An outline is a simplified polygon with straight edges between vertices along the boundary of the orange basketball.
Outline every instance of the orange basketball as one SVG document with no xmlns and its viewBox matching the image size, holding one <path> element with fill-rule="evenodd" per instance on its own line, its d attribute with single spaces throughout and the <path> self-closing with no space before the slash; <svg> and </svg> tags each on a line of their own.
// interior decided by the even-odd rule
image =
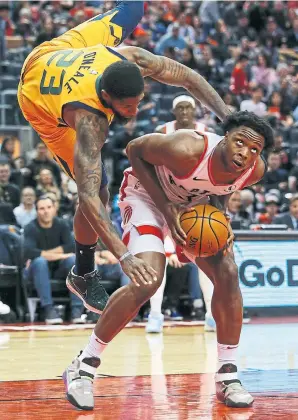
<svg viewBox="0 0 298 420">
<path fill-rule="evenodd" d="M 185 250 L 196 257 L 208 257 L 216 254 L 225 247 L 229 235 L 227 219 L 222 212 L 215 207 L 208 204 L 204 205 L 198 205 L 194 207 L 194 210 L 183 213 L 180 219 L 180 221 L 182 228 L 187 235 Z"/>
</svg>

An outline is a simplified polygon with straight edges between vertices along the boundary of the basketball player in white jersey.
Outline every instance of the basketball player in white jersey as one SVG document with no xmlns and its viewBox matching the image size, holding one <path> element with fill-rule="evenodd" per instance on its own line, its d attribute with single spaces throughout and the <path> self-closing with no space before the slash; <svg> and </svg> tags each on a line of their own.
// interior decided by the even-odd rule
<svg viewBox="0 0 298 420">
<path fill-rule="evenodd" d="M 195 115 L 196 107 L 195 100 L 190 96 L 186 94 L 183 94 L 178 96 L 173 100 L 172 111 L 176 118 L 176 120 L 171 121 L 157 127 L 155 131 L 164 134 L 174 133 L 173 132 L 179 129 L 193 129 L 202 132 L 209 131 L 207 127 L 195 119 Z"/>
<path fill-rule="evenodd" d="M 266 166 L 261 156 L 263 148 L 273 146 L 273 132 L 267 122 L 252 113 L 240 112 L 227 117 L 223 125 L 225 136 L 221 137 L 213 133 L 201 134 L 193 130 L 179 130 L 171 134 L 149 134 L 128 143 L 127 152 L 132 167 L 125 171 L 120 193 L 120 207 L 124 221 L 123 225 L 124 233 L 123 239 L 131 253 L 146 261 L 158 274 L 158 282 L 142 288 L 132 283 L 116 291 L 110 298 L 95 328 L 95 341 L 91 339 L 82 354 L 84 362 L 77 358 L 67 370 L 67 374 L 76 373 L 68 386 L 68 398 L 76 407 L 82 395 L 89 395 L 90 404 L 94 404 L 92 383 L 96 370 L 100 363 L 100 356 L 108 344 L 138 312 L 140 307 L 153 295 L 162 281 L 165 265 L 165 256 L 163 238 L 169 231 L 175 243 L 184 247 L 186 237 L 179 222 L 181 214 L 188 208 L 211 198 L 210 202 L 225 211 L 225 204 L 230 193 L 256 183 L 262 178 L 266 170 Z M 237 376 L 236 354 L 242 325 L 242 299 L 238 281 L 238 271 L 232 250 L 207 258 L 196 258 L 195 262 L 213 282 L 212 312 L 216 321 L 218 348 L 218 364 L 215 378 L 217 398 L 228 406 L 235 407 L 250 407 L 254 399 L 243 387 Z M 190 260 L 194 261 L 193 257 L 185 253 Z M 81 372 L 84 368 L 84 377 Z"/>
<path fill-rule="evenodd" d="M 203 133 L 210 130 L 205 125 L 195 120 L 196 102 L 190 95 L 182 94 L 173 99 L 172 111 L 176 118 L 176 120 L 171 121 L 157 127 L 155 131 L 164 134 L 170 134 L 180 129 L 192 129 Z M 164 316 L 161 311 L 162 304 L 166 280 L 166 270 L 168 259 L 166 259 L 166 264 L 164 277 L 160 286 L 154 295 L 150 298 L 150 311 L 146 328 L 146 333 L 162 333 Z M 201 288 L 204 298 L 206 308 L 205 323 L 205 331 L 212 332 L 216 330 L 215 322 L 212 316 L 211 305 L 213 290 L 213 284 L 203 271 L 200 270 L 199 279 Z"/>
</svg>

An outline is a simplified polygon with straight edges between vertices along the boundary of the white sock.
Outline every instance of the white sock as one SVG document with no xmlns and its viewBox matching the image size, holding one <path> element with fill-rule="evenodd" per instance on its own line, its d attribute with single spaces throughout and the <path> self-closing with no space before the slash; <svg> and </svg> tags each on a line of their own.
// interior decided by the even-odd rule
<svg viewBox="0 0 298 420">
<path fill-rule="evenodd" d="M 166 282 L 166 266 L 163 279 L 161 284 L 155 293 L 150 299 L 150 315 L 153 317 L 160 317 L 162 313 L 161 310 L 163 300 L 164 290 Z"/>
<path fill-rule="evenodd" d="M 234 379 L 238 379 L 238 375 L 237 370 L 234 372 L 230 372 L 228 368 L 227 371 L 222 373 L 218 373 L 218 372 L 222 367 L 224 365 L 228 364 L 232 364 L 236 367 L 236 359 L 237 355 L 238 345 L 229 345 L 217 343 L 218 354 L 218 358 L 216 378 L 216 382 Z"/>
<path fill-rule="evenodd" d="M 79 357 L 78 357 L 81 362 L 81 369 L 93 375 L 95 375 L 96 370 L 97 368 L 90 366 L 90 365 L 83 362 L 83 359 L 88 358 L 94 357 L 99 358 L 99 357 L 102 353 L 106 347 L 108 343 L 105 343 L 102 341 L 96 336 L 94 331 L 93 331 L 88 343 Z"/>
<path fill-rule="evenodd" d="M 212 298 L 213 292 L 214 287 L 211 281 L 203 271 L 199 269 L 199 278 L 200 286 L 202 291 L 205 304 L 206 308 L 206 317 L 211 316 L 212 316 L 211 305 Z"/>
</svg>

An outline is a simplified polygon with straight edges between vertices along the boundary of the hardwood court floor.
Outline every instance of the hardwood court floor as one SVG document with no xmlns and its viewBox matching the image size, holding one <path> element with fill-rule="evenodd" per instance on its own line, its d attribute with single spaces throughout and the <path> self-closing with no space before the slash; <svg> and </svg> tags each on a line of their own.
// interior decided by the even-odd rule
<svg viewBox="0 0 298 420">
<path fill-rule="evenodd" d="M 64 386 L 60 377 L 65 367 L 85 344 L 91 332 L 82 330 L 58 331 L 0 332 L 0 408 L 0 419 L 7 420 L 17 419 L 36 420 L 50 419 L 103 420 L 154 420 L 165 419 L 169 420 L 226 419 L 236 420 L 257 419 L 281 419 L 298 420 L 298 327 L 296 322 L 290 323 L 252 324 L 244 326 L 239 354 L 240 378 L 255 397 L 255 403 L 252 409 L 230 409 L 215 400 L 213 374 L 216 364 L 216 334 L 204 332 L 202 327 L 170 327 L 165 329 L 163 335 L 146 335 L 142 328 L 125 329 L 108 347 L 103 355 L 95 386 L 96 406 L 93 412 L 76 411 L 64 398 Z"/>
</svg>

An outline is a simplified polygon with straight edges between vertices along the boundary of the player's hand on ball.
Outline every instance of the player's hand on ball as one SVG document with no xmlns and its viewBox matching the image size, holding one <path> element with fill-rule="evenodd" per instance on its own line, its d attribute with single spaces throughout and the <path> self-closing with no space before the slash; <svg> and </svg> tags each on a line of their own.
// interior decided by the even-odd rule
<svg viewBox="0 0 298 420">
<path fill-rule="evenodd" d="M 187 210 L 192 210 L 181 205 L 172 203 L 167 203 L 166 207 L 162 212 L 165 218 L 169 228 L 171 232 L 172 238 L 175 242 L 177 244 L 183 247 L 186 245 L 186 239 L 187 235 L 182 228 L 180 222 L 180 218 L 183 213 Z"/>
<path fill-rule="evenodd" d="M 235 236 L 232 229 L 230 222 L 230 220 L 229 216 L 225 215 L 228 222 L 227 228 L 228 226 L 229 235 L 225 249 L 223 250 L 223 254 L 226 255 L 231 252 L 233 248 L 233 244 Z"/>
<path fill-rule="evenodd" d="M 145 285 L 149 285 L 157 281 L 157 272 L 147 263 L 141 259 L 136 257 L 130 254 L 121 262 L 121 267 L 124 272 L 131 280 L 135 285 L 139 287 L 143 284 Z"/>
</svg>

